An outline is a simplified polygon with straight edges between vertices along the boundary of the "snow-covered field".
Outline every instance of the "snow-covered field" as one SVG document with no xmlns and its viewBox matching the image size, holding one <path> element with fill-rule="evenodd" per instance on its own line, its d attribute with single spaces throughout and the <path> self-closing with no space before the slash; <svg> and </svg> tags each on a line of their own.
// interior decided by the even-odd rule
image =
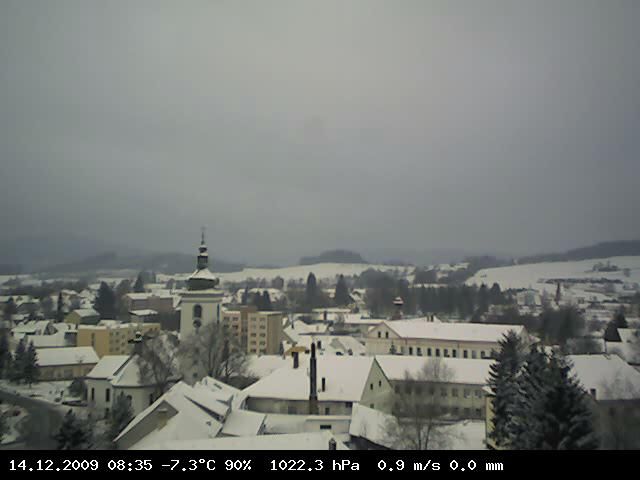
<svg viewBox="0 0 640 480">
<path fill-rule="evenodd" d="M 350 264 L 328 263 L 320 263 L 322 264 L 302 265 L 279 268 L 246 268 L 239 272 L 225 273 L 219 273 L 215 272 L 215 263 L 211 268 L 214 273 L 219 276 L 222 282 L 240 282 L 250 278 L 258 279 L 263 278 L 268 281 L 280 276 L 286 281 L 291 279 L 305 281 L 309 273 L 312 271 L 318 280 L 327 279 L 333 280 L 337 275 L 342 274 L 346 276 L 359 275 L 364 271 L 370 268 L 383 271 L 398 270 L 402 272 L 408 267 L 402 266 L 397 266 L 370 264 Z M 188 273 L 175 275 L 158 275 L 158 281 L 164 281 L 171 277 L 178 279 L 184 279 L 188 277 L 191 272 Z M 409 268 L 410 273 L 414 268 Z"/>
<path fill-rule="evenodd" d="M 640 256 L 628 256 L 624 257 L 615 257 L 567 262 L 550 262 L 485 269 L 479 271 L 465 283 L 479 285 L 484 283 L 490 286 L 495 282 L 499 284 L 502 289 L 513 288 L 532 288 L 538 290 L 546 290 L 551 293 L 555 292 L 556 286 L 552 284 L 545 284 L 544 281 L 550 279 L 570 278 L 581 279 L 606 278 L 612 280 L 619 280 L 626 283 L 631 282 L 640 283 Z M 613 272 L 605 272 L 593 271 L 594 265 L 598 263 L 608 263 L 619 267 L 619 271 Z M 622 271 L 626 268 L 630 269 L 630 276 L 626 277 Z"/>
</svg>

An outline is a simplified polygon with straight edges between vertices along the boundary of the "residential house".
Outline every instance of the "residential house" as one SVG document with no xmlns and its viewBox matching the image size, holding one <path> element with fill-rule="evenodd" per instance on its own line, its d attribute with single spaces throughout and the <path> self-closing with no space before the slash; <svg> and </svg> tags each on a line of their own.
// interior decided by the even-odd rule
<svg viewBox="0 0 640 480">
<path fill-rule="evenodd" d="M 63 347 L 59 348 L 42 348 L 36 349 L 37 354 L 39 375 L 40 380 L 71 380 L 84 377 L 95 367 L 99 360 L 95 350 L 91 347 Z"/>
</svg>

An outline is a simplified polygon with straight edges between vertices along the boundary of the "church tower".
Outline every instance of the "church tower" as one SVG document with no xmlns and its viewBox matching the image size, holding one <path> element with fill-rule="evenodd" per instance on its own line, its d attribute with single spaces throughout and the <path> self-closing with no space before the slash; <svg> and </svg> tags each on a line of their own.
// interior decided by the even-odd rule
<svg viewBox="0 0 640 480">
<path fill-rule="evenodd" d="M 205 233 L 203 227 L 199 252 L 197 256 L 196 269 L 187 280 L 187 291 L 183 293 L 181 301 L 180 328 L 180 335 L 183 340 L 206 324 L 220 321 L 223 292 L 218 288 L 219 280 L 209 269 L 208 249 L 205 240 Z"/>
</svg>

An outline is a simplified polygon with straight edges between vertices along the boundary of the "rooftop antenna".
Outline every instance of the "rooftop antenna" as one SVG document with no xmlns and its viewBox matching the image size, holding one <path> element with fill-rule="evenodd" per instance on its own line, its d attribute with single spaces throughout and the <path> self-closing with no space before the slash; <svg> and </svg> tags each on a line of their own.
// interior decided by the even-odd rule
<svg viewBox="0 0 640 480">
<path fill-rule="evenodd" d="M 201 228 L 201 245 L 204 245 L 205 243 L 205 238 L 206 228 L 207 227 L 203 226 Z"/>
</svg>

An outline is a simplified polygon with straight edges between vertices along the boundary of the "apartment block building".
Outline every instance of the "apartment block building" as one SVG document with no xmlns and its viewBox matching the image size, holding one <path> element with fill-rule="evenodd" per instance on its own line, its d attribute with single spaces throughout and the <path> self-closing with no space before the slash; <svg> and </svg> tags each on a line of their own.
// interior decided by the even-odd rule
<svg viewBox="0 0 640 480">
<path fill-rule="evenodd" d="M 253 306 L 243 306 L 235 310 L 227 310 L 223 312 L 222 319 L 223 324 L 236 339 L 245 351 L 250 354 L 267 354 L 272 355 L 281 353 L 281 344 L 283 339 L 282 312 L 266 311 L 259 311 Z"/>
<path fill-rule="evenodd" d="M 123 323 L 113 320 L 103 320 L 97 325 L 79 325 L 77 332 L 77 346 L 84 346 L 93 347 L 100 358 L 109 355 L 128 355 L 132 353 L 132 345 L 130 342 L 134 337 L 136 332 L 140 332 L 144 335 L 154 335 L 159 333 L 161 329 L 159 323 Z"/>
</svg>

